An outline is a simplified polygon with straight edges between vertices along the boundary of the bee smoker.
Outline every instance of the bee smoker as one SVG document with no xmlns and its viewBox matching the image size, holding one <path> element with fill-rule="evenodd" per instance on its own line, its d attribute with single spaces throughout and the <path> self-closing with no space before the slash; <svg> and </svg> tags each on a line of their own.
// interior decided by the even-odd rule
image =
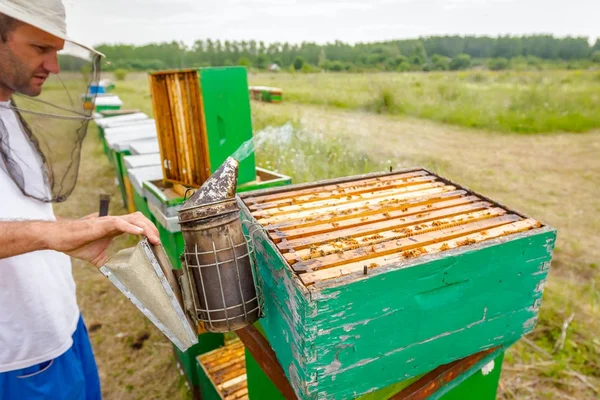
<svg viewBox="0 0 600 400">
<path fill-rule="evenodd" d="M 192 319 L 207 330 L 213 332 L 225 332 L 236 331 L 257 321 L 261 311 L 261 304 L 256 288 L 256 282 L 251 263 L 252 252 L 242 228 L 240 217 L 240 210 L 235 199 L 238 171 L 238 161 L 229 157 L 214 174 L 184 203 L 179 211 L 179 219 L 186 249 L 182 256 L 183 270 L 182 289 L 188 301 L 186 307 Z"/>
</svg>

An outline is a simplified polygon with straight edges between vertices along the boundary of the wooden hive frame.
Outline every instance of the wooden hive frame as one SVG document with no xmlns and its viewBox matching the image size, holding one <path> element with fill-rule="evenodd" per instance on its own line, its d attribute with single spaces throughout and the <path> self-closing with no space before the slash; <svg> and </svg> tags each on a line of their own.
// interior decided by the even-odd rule
<svg viewBox="0 0 600 400">
<path fill-rule="evenodd" d="M 488 199 L 470 192 L 425 170 L 417 170 L 404 173 L 396 173 L 321 186 L 292 190 L 282 190 L 277 193 L 244 197 L 244 201 L 252 215 L 267 232 L 285 259 L 306 286 L 353 273 L 362 272 L 366 275 L 371 269 L 388 264 L 395 264 L 427 254 L 433 254 L 540 227 L 541 223 L 511 211 Z"/>
<path fill-rule="evenodd" d="M 150 87 L 163 170 L 164 181 L 189 187 L 199 187 L 210 177 L 211 171 L 204 108 L 200 85 L 199 72 L 190 68 L 189 70 L 163 71 L 150 74 Z"/>
<path fill-rule="evenodd" d="M 248 400 L 248 394 L 245 357 L 245 349 L 243 343 L 238 338 L 220 348 L 203 354 L 196 359 L 222 400 Z"/>
<path fill-rule="evenodd" d="M 533 329 L 537 320 L 556 236 L 555 230 L 470 190 L 421 168 L 390 173 L 365 175 L 239 194 L 239 205 L 250 229 L 256 251 L 256 264 L 264 298 L 265 317 L 260 321 L 265 333 L 291 383 L 300 399 L 343 399 L 352 398 L 428 372 L 442 365 L 494 347 L 511 344 Z"/>
</svg>

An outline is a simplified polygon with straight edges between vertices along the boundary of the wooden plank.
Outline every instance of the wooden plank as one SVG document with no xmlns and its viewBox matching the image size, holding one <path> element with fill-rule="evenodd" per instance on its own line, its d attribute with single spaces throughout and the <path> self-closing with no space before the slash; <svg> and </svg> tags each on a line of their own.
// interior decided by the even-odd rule
<svg viewBox="0 0 600 400">
<path fill-rule="evenodd" d="M 494 227 L 518 221 L 522 217 L 512 214 L 508 214 L 503 216 L 440 230 L 390 242 L 386 242 L 375 245 L 368 248 L 360 248 L 340 254 L 334 254 L 305 261 L 300 261 L 292 265 L 294 271 L 315 271 L 340 266 L 348 263 L 372 259 L 378 257 L 420 248 L 444 240 L 448 240 Z"/>
<path fill-rule="evenodd" d="M 434 394 L 469 370 L 485 358 L 499 349 L 501 347 L 495 347 L 490 349 L 482 351 L 451 363 L 443 365 L 437 368 L 398 393 L 389 398 L 389 400 L 425 400 L 429 398 Z"/>
<path fill-rule="evenodd" d="M 503 236 L 521 232 L 540 227 L 540 223 L 533 219 L 526 219 L 496 227 L 458 237 L 426 246 L 422 248 L 425 254 L 432 254 L 460 247 Z M 336 268 L 304 273 L 298 276 L 306 286 L 314 284 L 318 282 L 336 278 L 347 275 L 364 271 L 365 264 L 369 268 L 373 268 L 380 265 L 393 265 L 414 257 L 414 253 L 405 253 L 401 252 L 388 256 L 379 257 L 369 260 L 369 264 L 362 262 L 356 262 L 347 264 Z"/>
<path fill-rule="evenodd" d="M 190 96 L 189 86 L 187 80 L 187 74 L 180 74 L 178 76 L 178 81 L 180 85 L 182 103 L 183 107 L 185 134 L 186 141 L 185 146 L 180 150 L 186 153 L 188 162 L 186 174 L 188 177 L 187 183 L 190 185 L 196 182 L 195 178 L 197 167 L 197 162 L 194 150 L 194 144 L 197 139 L 195 135 L 194 123 L 194 119 L 191 114 L 192 110 L 191 104 L 193 100 Z"/>
<path fill-rule="evenodd" d="M 488 219 L 506 214 L 506 210 L 499 208 L 494 208 L 486 210 L 477 211 L 449 218 L 444 218 L 424 223 L 423 222 L 409 223 L 402 228 L 392 230 L 382 231 L 374 235 L 370 234 L 356 236 L 318 246 L 314 245 L 310 247 L 284 254 L 284 258 L 291 263 L 300 260 L 305 261 L 313 258 L 317 258 L 332 254 L 341 254 L 346 251 L 352 250 L 358 248 L 364 248 L 385 242 L 401 239 L 408 238 L 417 234 L 424 234 Z"/>
<path fill-rule="evenodd" d="M 360 225 L 354 226 L 348 229 L 344 229 L 340 224 L 336 230 L 321 234 L 316 234 L 314 231 L 309 234 L 304 234 L 295 239 L 287 239 L 291 236 L 286 235 L 284 240 L 278 244 L 278 248 L 283 251 L 289 249 L 293 249 L 297 251 L 311 246 L 338 240 L 340 238 L 352 237 L 375 234 L 383 231 L 402 228 L 415 223 L 420 223 L 427 222 L 442 218 L 447 218 L 466 213 L 483 209 L 489 208 L 492 203 L 480 201 L 446 208 L 422 207 L 420 211 L 416 214 L 413 209 L 410 215 L 408 210 L 405 212 L 400 211 L 374 215 L 375 216 L 357 218 Z M 284 233 L 290 233 L 293 231 L 288 231 Z"/>
<path fill-rule="evenodd" d="M 175 101 L 177 113 L 177 126 L 179 130 L 179 134 L 180 142 L 177 150 L 182 160 L 183 166 L 180 171 L 182 177 L 184 177 L 184 182 L 190 184 L 192 175 L 191 174 L 192 166 L 190 152 L 191 146 L 188 130 L 187 132 L 185 99 L 184 98 L 179 75 L 175 75 L 171 77 L 174 87 L 176 96 Z"/>
<path fill-rule="evenodd" d="M 253 204 L 270 202 L 288 198 L 292 198 L 300 196 L 313 194 L 317 195 L 323 192 L 330 192 L 334 193 L 338 190 L 341 194 L 345 190 L 362 186 L 369 187 L 385 182 L 401 179 L 406 179 L 421 176 L 430 175 L 427 171 L 421 170 L 393 175 L 363 179 L 342 183 L 286 191 L 274 194 L 252 197 L 245 198 L 244 202 L 249 205 Z"/>
<path fill-rule="evenodd" d="M 330 199 L 339 199 L 350 195 L 354 196 L 365 193 L 388 190 L 430 182 L 437 180 L 438 178 L 432 175 L 427 176 L 390 180 L 385 183 L 379 182 L 366 186 L 355 186 L 342 190 L 341 193 L 336 193 L 324 191 L 322 192 L 290 198 L 286 198 L 265 203 L 252 204 L 247 207 L 252 211 L 260 211 L 291 205 L 297 205 Z"/>
<path fill-rule="evenodd" d="M 258 223 L 262 225 L 269 225 L 283 222 L 297 224 L 296 220 L 313 221 L 317 218 L 325 216 L 331 217 L 333 215 L 343 213 L 347 215 L 392 208 L 393 206 L 403 204 L 410 199 L 418 198 L 436 194 L 442 194 L 456 190 L 456 187 L 448 186 L 439 187 L 415 192 L 410 192 L 396 195 L 388 196 L 384 198 L 376 199 L 379 201 L 365 201 L 322 208 L 317 210 L 310 210 L 289 214 L 266 218 L 258 219 Z"/>
<path fill-rule="evenodd" d="M 208 144 L 208 134 L 206 124 L 206 119 L 204 111 L 204 101 L 202 93 L 201 82 L 199 73 L 196 70 L 195 75 L 195 79 L 194 86 L 197 91 L 197 107 L 199 115 L 199 122 L 201 130 L 200 140 L 202 152 L 197 156 L 202 158 L 202 181 L 198 183 L 200 187 L 212 174 L 209 149 Z"/>
<path fill-rule="evenodd" d="M 414 193 L 421 192 L 426 190 L 445 186 L 445 182 L 432 182 L 428 183 L 421 183 L 416 185 L 387 190 L 383 190 L 375 192 L 366 192 L 358 195 L 348 194 L 341 199 L 335 198 L 303 204 L 295 204 L 287 206 L 282 206 L 274 209 L 264 210 L 253 212 L 254 218 L 259 218 L 263 217 L 267 218 L 285 214 L 291 214 L 303 211 L 316 210 L 331 207 L 337 207 L 342 205 L 361 204 L 367 201 L 372 202 L 405 193 Z"/>
<path fill-rule="evenodd" d="M 225 382 L 217 386 L 218 391 L 223 391 L 234 386 L 242 384 L 246 382 L 247 381 L 247 377 L 245 373 L 243 375 L 237 376 L 236 377 Z"/>
<path fill-rule="evenodd" d="M 248 389 L 247 387 L 239 390 L 225 397 L 225 400 L 241 400 L 248 399 Z"/>
<path fill-rule="evenodd" d="M 178 96 L 173 81 L 172 76 L 167 76 L 165 79 L 169 102 L 170 115 L 172 127 L 172 133 L 173 135 L 171 159 L 169 160 L 172 164 L 170 167 L 171 175 L 170 179 L 181 181 L 185 181 L 185 177 L 181 175 L 181 170 L 184 165 L 180 155 L 177 150 L 182 142 L 181 131 L 179 124 L 179 115 Z"/>
<path fill-rule="evenodd" d="M 149 81 L 150 85 L 151 102 L 152 100 L 153 109 L 155 113 L 155 122 L 157 130 L 157 138 L 159 145 L 159 150 L 161 158 L 161 167 L 163 174 L 163 178 L 168 175 L 165 169 L 165 163 L 164 161 L 166 157 L 165 146 L 166 146 L 164 134 L 165 129 L 161 119 L 157 113 L 163 110 L 162 101 L 162 97 L 160 92 L 162 88 L 160 83 L 154 76 L 150 76 Z"/>
<path fill-rule="evenodd" d="M 279 225 L 279 229 L 274 225 L 267 226 L 271 238 L 277 243 L 283 239 L 292 240 L 298 238 L 321 234 L 387 220 L 389 218 L 402 218 L 429 211 L 442 209 L 454 206 L 467 204 L 479 200 L 476 196 L 463 196 L 465 191 L 458 191 L 454 192 L 450 192 L 441 196 L 437 195 L 429 196 L 413 200 L 394 208 L 383 209 L 357 215 L 351 215 L 333 218 L 327 218 L 319 219 L 295 226 L 283 226 Z"/>
<path fill-rule="evenodd" d="M 245 363 L 242 369 L 232 369 L 231 371 L 227 371 L 227 373 L 217 374 L 213 374 L 218 377 L 220 382 L 222 382 L 220 385 L 222 389 L 231 387 L 235 385 L 244 380 L 245 380 L 246 373 Z M 240 380 L 243 375 L 244 379 Z"/>
</svg>

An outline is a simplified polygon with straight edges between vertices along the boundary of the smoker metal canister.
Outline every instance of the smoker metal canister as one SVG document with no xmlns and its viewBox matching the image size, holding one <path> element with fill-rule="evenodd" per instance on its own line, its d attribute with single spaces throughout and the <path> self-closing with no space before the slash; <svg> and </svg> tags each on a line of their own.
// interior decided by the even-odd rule
<svg viewBox="0 0 600 400">
<path fill-rule="evenodd" d="M 247 241 L 243 233 L 240 217 L 240 211 L 235 198 L 235 189 L 227 188 L 228 184 L 235 183 L 238 179 L 232 179 L 231 173 L 237 178 L 237 162 L 229 158 L 225 163 L 183 206 L 178 214 L 185 245 L 184 259 L 193 299 L 195 317 L 204 323 L 206 330 L 214 332 L 224 332 L 237 330 L 255 322 L 259 318 L 260 310 Z M 206 196 L 207 190 L 216 195 Z M 223 170 L 230 171 L 223 176 Z M 218 183 L 219 191 L 214 189 Z M 209 201 L 201 205 L 202 201 Z"/>
</svg>

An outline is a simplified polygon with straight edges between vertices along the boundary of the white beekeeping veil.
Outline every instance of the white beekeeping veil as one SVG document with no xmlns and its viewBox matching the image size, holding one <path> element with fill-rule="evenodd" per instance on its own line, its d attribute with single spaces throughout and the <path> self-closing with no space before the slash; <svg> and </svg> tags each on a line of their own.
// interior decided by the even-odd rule
<svg viewBox="0 0 600 400">
<path fill-rule="evenodd" d="M 10 176 L 25 195 L 46 202 L 63 202 L 74 190 L 78 174 L 82 143 L 86 135 L 88 124 L 92 117 L 93 107 L 88 106 L 95 98 L 85 100 L 84 95 L 90 85 L 97 85 L 99 79 L 101 54 L 91 48 L 71 40 L 67 37 L 65 10 L 61 0 L 0 0 L 0 13 L 19 21 L 30 25 L 65 41 L 64 49 L 57 54 L 61 71 L 59 74 L 50 74 L 44 84 L 40 95 L 33 97 L 15 91 L 9 103 L 0 103 L 0 107 L 5 111 L 12 110 L 15 114 L 18 127 L 8 126 L 6 120 L 0 118 L 0 165 Z"/>
</svg>

